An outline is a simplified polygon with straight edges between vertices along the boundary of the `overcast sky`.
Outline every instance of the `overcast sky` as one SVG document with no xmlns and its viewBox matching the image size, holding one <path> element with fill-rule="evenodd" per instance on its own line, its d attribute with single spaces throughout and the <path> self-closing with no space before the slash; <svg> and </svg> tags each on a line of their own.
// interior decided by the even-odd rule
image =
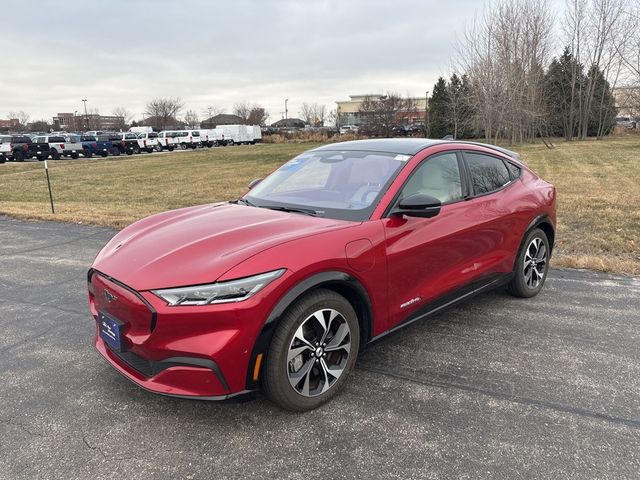
<svg viewBox="0 0 640 480">
<path fill-rule="evenodd" d="M 25 110 L 33 119 L 50 118 L 58 112 L 82 112 L 82 98 L 88 99 L 87 106 L 108 115 L 118 105 L 127 108 L 137 119 L 142 117 L 146 102 L 155 97 L 180 96 L 186 108 L 196 111 L 202 120 L 209 105 L 220 106 L 230 113 L 235 102 L 250 101 L 263 105 L 270 113 L 270 122 L 282 117 L 285 97 L 289 99 L 289 117 L 297 116 L 302 102 L 319 102 L 335 109 L 335 102 L 356 94 L 390 91 L 419 96 L 431 89 L 438 76 L 449 73 L 456 38 L 485 2 L 481 0 L 323 0 L 207 0 L 113 0 L 109 1 L 69 0 L 24 0 L 3 6 L 3 18 L 23 20 L 2 22 L 0 33 L 0 117 L 6 118 L 9 111 Z M 554 0 L 554 5 L 561 5 L 563 0 Z"/>
</svg>

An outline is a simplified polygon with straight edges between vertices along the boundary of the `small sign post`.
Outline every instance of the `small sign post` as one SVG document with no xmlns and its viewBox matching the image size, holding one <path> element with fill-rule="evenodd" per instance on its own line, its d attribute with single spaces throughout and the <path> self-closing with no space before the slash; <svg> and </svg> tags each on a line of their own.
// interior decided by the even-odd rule
<svg viewBox="0 0 640 480">
<path fill-rule="evenodd" d="M 52 213 L 55 214 L 54 204 L 53 199 L 51 186 L 49 173 L 48 170 L 48 164 L 46 159 L 44 162 L 44 164 L 48 188 Z"/>
</svg>

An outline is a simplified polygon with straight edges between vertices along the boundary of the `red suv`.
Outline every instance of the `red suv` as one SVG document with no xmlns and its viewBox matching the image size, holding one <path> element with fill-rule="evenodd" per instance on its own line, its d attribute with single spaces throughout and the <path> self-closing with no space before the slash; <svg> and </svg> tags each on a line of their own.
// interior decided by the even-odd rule
<svg viewBox="0 0 640 480">
<path fill-rule="evenodd" d="M 138 385 L 156 393 L 207 399 L 224 399 L 260 388 L 280 407 L 300 411 L 315 408 L 333 396 L 345 382 L 361 349 L 370 341 L 482 291 L 503 286 L 514 296 L 535 296 L 545 283 L 555 232 L 555 189 L 522 163 L 515 153 L 492 146 L 463 142 L 404 138 L 355 141 L 322 146 L 295 157 L 262 181 L 253 181 L 248 194 L 236 201 L 185 208 L 148 217 L 119 232 L 98 255 L 88 275 L 89 301 L 96 324 L 95 346 L 113 367 Z"/>
</svg>

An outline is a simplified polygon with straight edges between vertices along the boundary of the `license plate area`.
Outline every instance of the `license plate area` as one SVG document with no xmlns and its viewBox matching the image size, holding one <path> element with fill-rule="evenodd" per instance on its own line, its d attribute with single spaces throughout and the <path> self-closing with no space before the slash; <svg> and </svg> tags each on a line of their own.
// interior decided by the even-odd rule
<svg viewBox="0 0 640 480">
<path fill-rule="evenodd" d="M 99 312 L 98 317 L 98 329 L 100 338 L 114 350 L 120 352 L 124 352 L 126 349 L 125 343 L 123 337 L 123 331 L 125 323 L 103 312 Z"/>
</svg>

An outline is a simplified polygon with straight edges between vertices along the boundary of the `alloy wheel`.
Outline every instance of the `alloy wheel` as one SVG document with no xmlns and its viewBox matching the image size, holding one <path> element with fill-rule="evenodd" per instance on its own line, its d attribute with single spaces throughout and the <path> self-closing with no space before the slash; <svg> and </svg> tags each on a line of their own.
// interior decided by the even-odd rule
<svg viewBox="0 0 640 480">
<path fill-rule="evenodd" d="M 523 272 L 525 282 L 528 288 L 532 289 L 536 289 L 543 280 L 546 273 L 547 261 L 547 250 L 544 243 L 541 238 L 535 237 L 530 243 L 525 251 Z"/>
<path fill-rule="evenodd" d="M 307 317 L 297 329 L 289 345 L 287 356 L 287 374 L 290 385 L 299 394 L 305 397 L 313 397 L 323 394 L 335 384 L 342 374 L 347 364 L 351 348 L 351 333 L 348 323 L 342 314 L 335 309 L 325 308 L 317 311 Z"/>
</svg>

